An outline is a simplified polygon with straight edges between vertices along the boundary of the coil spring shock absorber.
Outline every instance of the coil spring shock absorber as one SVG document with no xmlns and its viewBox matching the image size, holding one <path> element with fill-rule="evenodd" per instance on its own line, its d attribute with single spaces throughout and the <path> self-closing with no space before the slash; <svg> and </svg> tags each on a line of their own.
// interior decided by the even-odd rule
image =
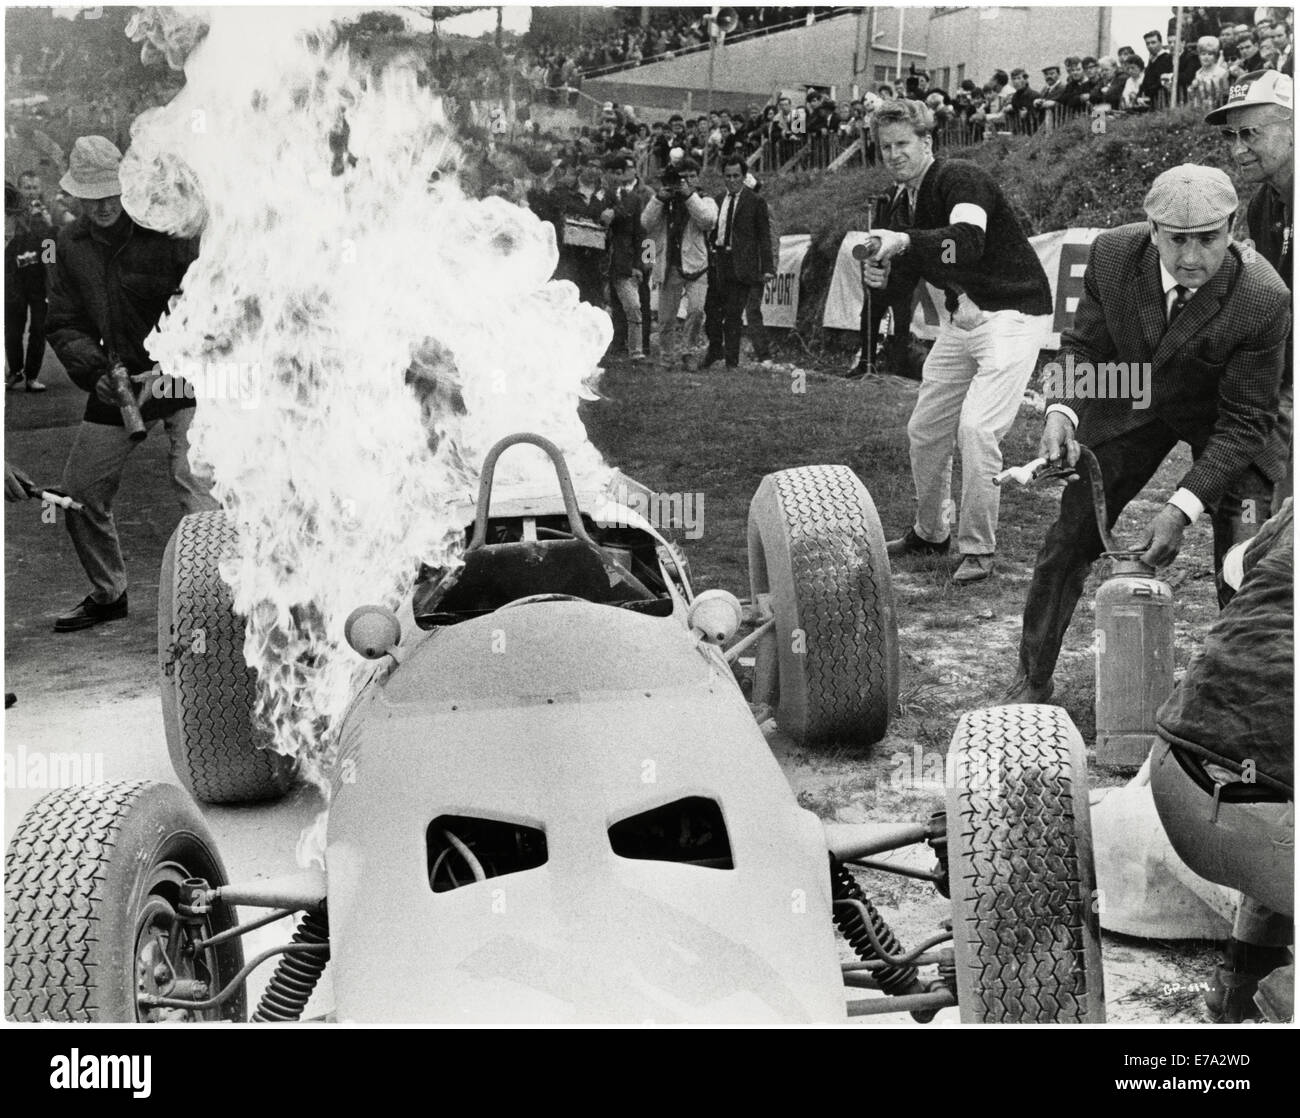
<svg viewBox="0 0 1300 1118">
<path fill-rule="evenodd" d="M 250 1021 L 254 1023 L 298 1021 L 329 960 L 329 950 L 321 952 L 286 954 L 281 957 Z M 328 914 L 323 908 L 319 911 L 307 911 L 302 917 L 291 941 L 295 944 L 329 944 Z"/>
<path fill-rule="evenodd" d="M 903 950 L 892 930 L 845 866 L 832 855 L 831 860 L 833 901 L 852 900 L 861 902 L 871 921 L 873 931 L 881 946 L 890 954 L 902 954 Z M 839 931 L 860 958 L 867 962 L 881 960 L 865 932 L 861 911 L 838 905 L 834 911 L 834 921 Z M 918 969 L 913 965 L 900 966 L 888 965 L 872 972 L 884 993 L 895 996 L 925 991 L 918 980 Z"/>
</svg>

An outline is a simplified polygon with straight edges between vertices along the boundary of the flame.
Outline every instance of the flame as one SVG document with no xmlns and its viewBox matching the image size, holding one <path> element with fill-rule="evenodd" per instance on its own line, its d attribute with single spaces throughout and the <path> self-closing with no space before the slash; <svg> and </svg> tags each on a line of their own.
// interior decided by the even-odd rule
<svg viewBox="0 0 1300 1118">
<path fill-rule="evenodd" d="M 373 72 L 351 56 L 319 9 L 218 7 L 209 14 L 147 9 L 132 28 L 152 51 L 183 58 L 187 84 L 172 102 L 137 118 L 122 169 L 124 206 L 143 225 L 203 238 L 181 294 L 146 344 L 164 371 L 189 377 L 201 397 L 191 433 L 193 463 L 214 478 L 213 493 L 239 530 L 239 555 L 222 570 L 247 621 L 246 659 L 259 673 L 257 716 L 280 751 L 300 756 L 318 777 L 327 770 L 337 722 L 354 691 L 361 665 L 342 641 L 343 620 L 361 602 L 397 603 L 410 592 L 420 561 L 442 567 L 456 562 L 483 455 L 496 439 L 519 430 L 538 431 L 562 447 L 579 487 L 604 489 L 612 474 L 588 439 L 576 411 L 611 335 L 608 317 L 579 301 L 573 284 L 549 281 L 557 258 L 552 227 L 504 199 L 467 199 L 454 174 L 461 158 L 438 98 L 417 84 L 415 64 L 399 61 Z M 498 469 L 498 485 L 550 477 L 544 456 L 530 448 L 509 452 Z"/>
</svg>

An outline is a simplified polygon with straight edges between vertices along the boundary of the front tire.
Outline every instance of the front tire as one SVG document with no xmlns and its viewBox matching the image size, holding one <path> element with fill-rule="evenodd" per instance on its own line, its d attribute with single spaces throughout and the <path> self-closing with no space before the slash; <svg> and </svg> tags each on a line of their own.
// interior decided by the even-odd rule
<svg viewBox="0 0 1300 1118">
<path fill-rule="evenodd" d="M 751 594 L 770 593 L 775 622 L 774 636 L 758 642 L 756 654 L 754 701 L 772 706 L 778 725 L 801 745 L 850 740 L 870 745 L 885 735 L 898 697 L 898 646 L 891 572 L 877 510 L 865 486 L 849 467 L 820 465 L 783 470 L 764 477 L 751 503 L 747 528 Z"/>
<path fill-rule="evenodd" d="M 270 748 L 270 736 L 253 725 L 257 673 L 244 662 L 244 621 L 234 610 L 231 592 L 220 573 L 219 562 L 236 551 L 237 535 L 224 513 L 217 511 L 185 515 L 165 549 L 159 584 L 158 628 L 159 674 L 165 734 L 174 770 L 187 791 L 203 803 L 236 804 L 278 799 L 292 786 L 296 762 Z"/>
<path fill-rule="evenodd" d="M 1076 728 L 1062 708 L 1043 705 L 1014 705 L 969 712 L 961 718 L 950 749 L 953 779 L 948 779 L 947 836 L 959 1013 L 963 1023 L 1105 1022 L 1105 1007 L 1084 745 Z"/>
<path fill-rule="evenodd" d="M 205 1012 L 148 1009 L 137 1004 L 137 989 L 158 991 L 158 967 L 167 968 L 171 918 L 186 878 L 201 877 L 215 888 L 228 882 L 213 839 L 195 805 L 175 786 L 144 781 L 67 788 L 47 795 L 30 808 L 8 846 L 5 863 L 5 1014 L 11 1021 L 128 1022 L 159 1020 L 244 1020 L 246 995 L 241 989 L 224 1006 Z M 237 936 L 188 960 L 181 956 L 176 977 L 204 981 L 214 995 L 244 966 L 242 943 Z M 219 902 L 205 919 L 204 936 L 236 926 L 234 908 Z"/>
</svg>

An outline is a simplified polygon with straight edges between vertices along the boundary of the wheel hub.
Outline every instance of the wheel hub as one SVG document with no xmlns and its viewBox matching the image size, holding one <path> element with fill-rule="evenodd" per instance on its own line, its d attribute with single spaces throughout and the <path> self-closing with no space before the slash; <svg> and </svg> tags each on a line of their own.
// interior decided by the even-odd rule
<svg viewBox="0 0 1300 1118">
<path fill-rule="evenodd" d="M 182 944 L 173 947 L 180 925 L 176 911 L 166 899 L 155 895 L 151 897 L 142 910 L 137 927 L 135 959 L 135 986 L 138 1021 L 149 1022 L 205 1020 L 209 1015 L 185 1009 L 142 1006 L 139 1001 L 145 996 L 191 997 L 197 1000 L 211 996 L 205 967 L 197 966 L 193 953 Z"/>
</svg>

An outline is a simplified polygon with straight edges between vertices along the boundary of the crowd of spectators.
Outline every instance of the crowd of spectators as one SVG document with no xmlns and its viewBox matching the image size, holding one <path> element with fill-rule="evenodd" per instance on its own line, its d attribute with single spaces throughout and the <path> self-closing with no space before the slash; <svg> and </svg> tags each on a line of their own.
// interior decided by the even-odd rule
<svg viewBox="0 0 1300 1118">
<path fill-rule="evenodd" d="M 859 139 L 861 159 L 872 161 L 871 119 L 879 105 L 895 96 L 924 101 L 936 117 L 935 146 L 960 146 L 1001 133 L 1026 134 L 1053 127 L 1070 117 L 1144 113 L 1168 107 L 1173 99 L 1207 108 L 1222 103 L 1231 82 L 1252 70 L 1273 69 L 1292 75 L 1294 50 L 1291 8 L 1257 9 L 1254 26 L 1239 19 L 1246 8 L 1186 8 L 1178 61 L 1173 58 L 1175 23 L 1146 33 L 1141 51 L 1124 45 L 1112 56 L 1072 54 L 1034 74 L 1021 67 L 997 69 L 983 85 L 966 78 L 953 90 L 932 87 L 929 74 L 912 68 L 902 81 L 881 83 L 859 98 L 835 103 L 825 88 L 808 87 L 800 94 L 778 96 L 765 105 L 734 106 L 702 114 L 676 113 L 657 119 L 638 119 L 631 108 L 604 104 L 601 122 L 569 139 L 580 148 L 605 154 L 630 150 L 642 174 L 651 177 L 666 166 L 674 147 L 705 168 L 734 153 L 752 157 L 755 168 L 767 172 L 789 164 L 802 169 L 825 166 Z M 647 27 L 634 26 L 639 9 L 627 12 L 628 26 L 569 50 L 522 62 L 521 70 L 537 89 L 576 89 L 584 71 L 650 57 L 707 40 L 707 9 L 655 10 Z M 743 28 L 786 24 L 818 9 L 739 9 Z"/>
<path fill-rule="evenodd" d="M 625 8 L 619 10 L 623 26 L 564 46 L 560 51 L 573 59 L 578 70 L 584 73 L 604 68 L 640 64 L 646 61 L 665 58 L 706 45 L 709 38 L 709 20 L 711 9 L 706 7 L 649 8 L 646 23 L 641 24 L 641 8 Z M 733 9 L 738 20 L 731 36 L 790 25 L 835 10 L 828 7 L 740 7 Z"/>
<path fill-rule="evenodd" d="M 1123 45 L 1114 56 L 1067 56 L 1062 67 L 1051 63 L 1037 77 L 1019 66 L 1009 72 L 998 69 L 982 87 L 966 79 L 956 91 L 929 90 L 924 74 L 908 79 L 906 96 L 921 96 L 936 114 L 938 134 L 976 129 L 989 136 L 998 132 L 1031 133 L 1078 115 L 1104 116 L 1113 113 L 1143 113 L 1168 107 L 1176 99 L 1209 109 L 1225 101 L 1229 84 L 1248 72 L 1271 69 L 1293 75 L 1293 39 L 1291 9 L 1270 9 L 1253 26 L 1217 17 L 1224 9 L 1194 8 L 1185 15 L 1179 60 L 1174 61 L 1172 20 L 1168 38 L 1155 28 L 1144 35 L 1144 53 Z"/>
</svg>

